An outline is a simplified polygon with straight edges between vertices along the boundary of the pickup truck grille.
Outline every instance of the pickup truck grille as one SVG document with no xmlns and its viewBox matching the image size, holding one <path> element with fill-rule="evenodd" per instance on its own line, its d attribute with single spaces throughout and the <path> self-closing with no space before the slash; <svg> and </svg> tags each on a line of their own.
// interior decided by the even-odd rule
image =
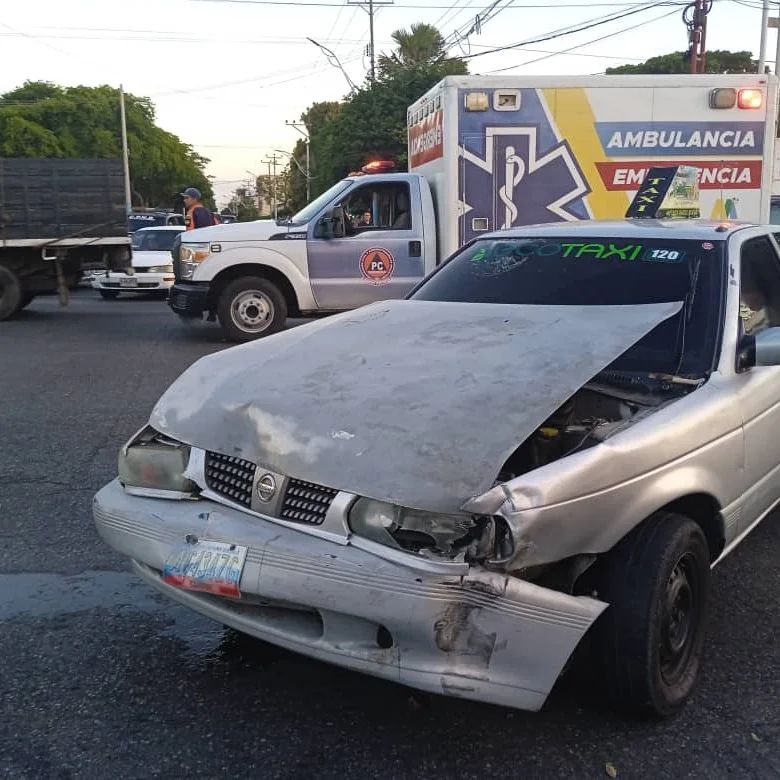
<svg viewBox="0 0 780 780">
<path fill-rule="evenodd" d="M 249 461 L 215 452 L 207 452 L 205 458 L 205 478 L 208 488 L 225 497 L 248 508 L 252 506 L 252 491 L 256 465 Z"/>
<path fill-rule="evenodd" d="M 328 510 L 338 491 L 326 487 L 295 479 L 290 479 L 283 502 L 280 515 L 282 519 L 314 525 L 320 525 L 324 520 Z"/>
</svg>

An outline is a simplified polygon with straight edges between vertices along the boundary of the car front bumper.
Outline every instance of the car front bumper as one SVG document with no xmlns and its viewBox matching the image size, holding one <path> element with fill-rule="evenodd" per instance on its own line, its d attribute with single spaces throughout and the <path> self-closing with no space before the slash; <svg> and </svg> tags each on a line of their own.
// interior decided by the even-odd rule
<svg viewBox="0 0 780 780">
<path fill-rule="evenodd" d="M 587 597 L 574 597 L 472 566 L 465 576 L 432 573 L 411 563 L 408 567 L 357 548 L 318 537 L 207 500 L 181 501 L 130 496 L 115 479 L 95 496 L 93 507 L 96 527 L 107 544 L 132 559 L 134 570 L 151 586 L 202 614 L 245 633 L 308 656 L 424 690 L 529 710 L 539 710 L 578 642 L 607 605 Z M 162 581 L 161 574 L 166 556 L 189 534 L 205 539 L 248 546 L 238 600 L 182 590 Z"/>
<path fill-rule="evenodd" d="M 138 272 L 132 275 L 111 272 L 107 274 L 103 273 L 94 274 L 92 278 L 92 288 L 100 290 L 109 290 L 119 292 L 134 292 L 140 293 L 170 290 L 174 283 L 173 273 L 156 273 Z M 127 280 L 135 280 L 135 285 L 127 286 Z"/>
</svg>

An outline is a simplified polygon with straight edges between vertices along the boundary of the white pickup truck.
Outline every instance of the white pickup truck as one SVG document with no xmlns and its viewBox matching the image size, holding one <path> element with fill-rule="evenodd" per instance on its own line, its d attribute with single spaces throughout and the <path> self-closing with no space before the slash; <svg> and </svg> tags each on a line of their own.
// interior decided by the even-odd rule
<svg viewBox="0 0 780 780">
<path fill-rule="evenodd" d="M 187 231 L 175 258 L 176 282 L 168 298 L 173 311 L 183 316 L 216 315 L 230 340 L 246 341 L 281 330 L 287 317 L 353 309 L 376 300 L 401 297 L 460 246 L 491 230 L 548 222 L 622 218 L 650 167 L 690 165 L 698 169 L 702 218 L 769 222 L 772 194 L 778 83 L 774 75 L 741 75 L 561 77 L 447 77 L 408 109 L 409 173 L 392 173 L 382 160 L 367 165 L 363 174 L 341 180 L 287 222 L 261 221 Z"/>
</svg>

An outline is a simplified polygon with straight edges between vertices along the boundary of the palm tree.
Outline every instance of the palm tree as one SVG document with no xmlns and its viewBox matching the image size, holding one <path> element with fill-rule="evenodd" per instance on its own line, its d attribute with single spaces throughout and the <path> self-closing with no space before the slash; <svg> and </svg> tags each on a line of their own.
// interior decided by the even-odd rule
<svg viewBox="0 0 780 780">
<path fill-rule="evenodd" d="M 461 60 L 447 58 L 444 38 L 437 28 L 432 25 L 424 23 L 415 23 L 408 29 L 400 29 L 393 32 L 391 36 L 396 45 L 395 50 L 389 54 L 380 54 L 377 65 L 380 75 L 387 75 L 393 71 L 401 68 L 408 69 L 433 65 L 445 62 L 460 63 L 455 72 L 466 72 L 465 66 Z"/>
</svg>

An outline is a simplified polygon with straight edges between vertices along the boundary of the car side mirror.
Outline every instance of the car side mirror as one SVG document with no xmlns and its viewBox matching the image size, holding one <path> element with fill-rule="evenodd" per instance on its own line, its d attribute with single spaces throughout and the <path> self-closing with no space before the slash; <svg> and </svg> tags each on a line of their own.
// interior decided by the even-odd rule
<svg viewBox="0 0 780 780">
<path fill-rule="evenodd" d="M 763 330 L 755 335 L 745 336 L 740 343 L 738 364 L 741 371 L 756 366 L 780 366 L 780 327 L 774 327 Z"/>
</svg>

